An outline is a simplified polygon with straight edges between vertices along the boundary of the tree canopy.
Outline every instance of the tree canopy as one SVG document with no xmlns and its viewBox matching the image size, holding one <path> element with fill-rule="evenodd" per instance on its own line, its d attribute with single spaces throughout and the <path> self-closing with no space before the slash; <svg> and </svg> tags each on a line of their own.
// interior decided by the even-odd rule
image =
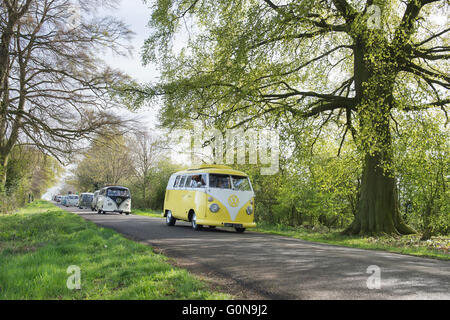
<svg viewBox="0 0 450 320">
<path fill-rule="evenodd" d="M 186 125 L 190 121 L 201 119 L 210 126 L 224 128 L 265 126 L 287 132 L 300 132 L 311 129 L 316 134 L 320 134 L 325 127 L 340 131 L 341 146 L 346 139 L 354 143 L 362 157 L 362 173 L 356 217 L 346 232 L 350 234 L 403 234 L 415 232 L 403 222 L 398 209 L 398 193 L 393 160 L 392 127 L 399 124 L 396 118 L 402 112 L 442 112 L 447 119 L 450 79 L 447 73 L 450 47 L 448 34 L 450 30 L 444 13 L 448 8 L 448 1 L 438 0 L 379 1 L 371 0 L 314 0 L 292 1 L 250 0 L 243 1 L 223 0 L 158 0 L 153 7 L 150 23 L 153 32 L 144 45 L 143 57 L 144 63 L 157 62 L 162 68 L 161 82 L 134 90 L 139 96 L 150 99 L 162 97 L 163 105 L 160 117 L 163 126 L 173 127 Z M 183 48 L 175 46 L 184 38 L 188 40 Z"/>
</svg>

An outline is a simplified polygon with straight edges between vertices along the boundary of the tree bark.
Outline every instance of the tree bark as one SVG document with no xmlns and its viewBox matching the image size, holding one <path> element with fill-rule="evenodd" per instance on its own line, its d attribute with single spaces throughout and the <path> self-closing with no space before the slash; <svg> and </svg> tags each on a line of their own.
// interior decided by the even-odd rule
<svg viewBox="0 0 450 320">
<path fill-rule="evenodd" d="M 6 191 L 7 173 L 7 167 L 9 159 L 9 155 L 3 155 L 0 150 L 0 194 L 5 192 Z"/>
<path fill-rule="evenodd" d="M 351 235 L 399 235 L 417 233 L 413 229 L 407 226 L 400 215 L 396 180 L 391 169 L 392 159 L 390 127 L 388 119 L 386 117 L 380 121 L 379 118 L 373 122 L 371 127 L 376 135 L 375 139 L 377 147 L 368 149 L 365 156 L 361 184 L 361 191 L 356 214 L 354 221 L 344 232 L 344 234 Z"/>
</svg>

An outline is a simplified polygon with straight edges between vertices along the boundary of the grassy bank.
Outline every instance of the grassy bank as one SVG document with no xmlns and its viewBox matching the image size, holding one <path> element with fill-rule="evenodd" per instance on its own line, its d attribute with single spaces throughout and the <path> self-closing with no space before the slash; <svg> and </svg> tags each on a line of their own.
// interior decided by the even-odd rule
<svg viewBox="0 0 450 320">
<path fill-rule="evenodd" d="M 204 282 L 197 279 L 185 270 L 176 268 L 170 265 L 164 256 L 154 253 L 150 247 L 130 241 L 112 230 L 101 228 L 75 215 L 65 212 L 47 202 L 35 202 L 14 215 L 0 216 L 0 300 L 11 299 L 230 299 L 228 295 L 210 291 Z M 81 290 L 68 290 L 66 283 L 71 274 L 67 274 L 68 266 L 79 266 L 81 273 Z"/>
<path fill-rule="evenodd" d="M 264 233 L 296 238 L 308 241 L 357 248 L 373 250 L 378 250 L 417 256 L 435 258 L 445 260 L 450 260 L 450 237 L 434 237 L 428 241 L 420 241 L 420 235 L 413 235 L 398 237 L 371 237 L 345 236 L 341 235 L 339 231 L 331 231 L 320 229 L 313 230 L 301 227 L 296 228 L 287 226 L 270 224 L 269 223 L 259 222 L 256 229 L 249 230 Z M 161 218 L 161 212 L 150 210 L 137 210 L 132 213 L 139 215 L 157 217 Z"/>
<path fill-rule="evenodd" d="M 158 218 L 162 218 L 162 211 L 157 211 L 149 209 L 132 209 L 132 212 L 130 213 L 137 215 L 154 217 Z"/>
</svg>

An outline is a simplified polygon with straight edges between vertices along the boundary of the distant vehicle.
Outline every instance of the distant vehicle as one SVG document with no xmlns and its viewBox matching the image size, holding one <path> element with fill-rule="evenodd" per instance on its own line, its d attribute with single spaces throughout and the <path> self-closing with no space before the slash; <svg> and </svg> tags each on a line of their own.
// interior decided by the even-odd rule
<svg viewBox="0 0 450 320">
<path fill-rule="evenodd" d="M 94 192 L 93 199 L 91 205 L 91 209 L 92 211 L 96 211 L 97 210 L 96 207 L 97 202 L 98 198 L 98 197 L 100 190 L 98 190 Z"/>
<path fill-rule="evenodd" d="M 91 207 L 94 195 L 93 193 L 82 193 L 79 198 L 78 207 L 81 209 L 85 208 L 89 208 Z"/>
<path fill-rule="evenodd" d="M 68 195 L 66 201 L 65 206 L 68 207 L 74 207 L 78 206 L 79 198 L 79 197 L 80 196 L 71 194 L 72 195 Z"/>
<path fill-rule="evenodd" d="M 243 172 L 234 170 L 230 167 L 219 165 L 203 165 L 199 167 L 176 173 L 170 177 L 166 191 L 164 206 L 164 214 L 167 226 L 174 226 L 177 220 L 190 221 L 194 230 L 200 230 L 203 226 L 218 227 L 232 227 L 240 234 L 248 228 L 256 227 L 254 220 L 254 199 L 255 195 L 248 175 Z"/>
<path fill-rule="evenodd" d="M 60 203 L 62 199 L 62 195 L 57 195 L 54 197 L 54 201 L 58 203 Z"/>
<path fill-rule="evenodd" d="M 117 213 L 129 215 L 131 211 L 131 195 L 129 189 L 124 187 L 118 186 L 110 186 L 101 189 L 98 195 L 96 206 L 96 211 L 100 214 L 108 212 L 117 212 Z"/>
</svg>

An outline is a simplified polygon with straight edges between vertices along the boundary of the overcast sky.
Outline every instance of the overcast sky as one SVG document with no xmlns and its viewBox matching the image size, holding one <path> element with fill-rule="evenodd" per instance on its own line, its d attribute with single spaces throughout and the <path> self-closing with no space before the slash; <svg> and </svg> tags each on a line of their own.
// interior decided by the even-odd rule
<svg viewBox="0 0 450 320">
<path fill-rule="evenodd" d="M 133 51 L 131 57 L 114 56 L 108 53 L 104 58 L 107 64 L 114 68 L 120 69 L 141 83 L 148 83 L 157 81 L 159 76 L 157 69 L 153 66 L 143 66 L 140 52 L 145 40 L 149 37 L 150 29 L 147 27 L 151 12 L 148 5 L 143 4 L 143 0 L 122 0 L 119 7 L 115 10 L 108 11 L 107 14 L 117 17 L 127 24 L 128 26 L 135 34 L 132 40 Z M 138 118 L 150 129 L 154 129 L 157 124 L 156 116 L 158 111 L 154 109 L 145 108 L 137 113 Z M 121 110 L 120 112 L 128 114 L 128 112 Z"/>
</svg>

